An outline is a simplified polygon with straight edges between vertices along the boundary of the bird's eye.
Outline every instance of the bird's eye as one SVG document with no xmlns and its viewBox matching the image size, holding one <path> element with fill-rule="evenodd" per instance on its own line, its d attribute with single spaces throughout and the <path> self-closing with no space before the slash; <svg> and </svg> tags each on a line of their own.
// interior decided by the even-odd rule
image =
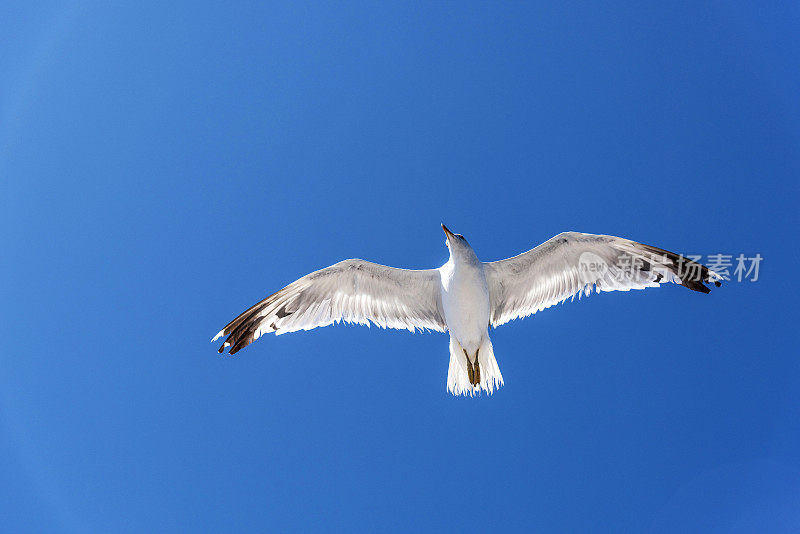
<svg viewBox="0 0 800 534">
<path fill-rule="evenodd" d="M 464 239 L 463 235 L 459 234 L 455 234 L 458 238 L 463 240 Z"/>
</svg>

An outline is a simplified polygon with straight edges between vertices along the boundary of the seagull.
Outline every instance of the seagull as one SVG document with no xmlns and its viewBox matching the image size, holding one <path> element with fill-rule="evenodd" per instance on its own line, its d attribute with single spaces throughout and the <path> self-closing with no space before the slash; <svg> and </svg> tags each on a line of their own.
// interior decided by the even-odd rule
<svg viewBox="0 0 800 534">
<path fill-rule="evenodd" d="M 463 235 L 453 233 L 443 224 L 449 260 L 439 269 L 409 270 L 386 266 L 359 259 L 348 259 L 304 276 L 249 308 L 224 327 L 211 341 L 227 336 L 219 350 L 234 354 L 266 333 L 280 334 L 311 329 L 341 322 L 410 330 L 450 332 L 447 390 L 455 395 L 491 394 L 504 384 L 489 335 L 489 326 L 496 327 L 515 319 L 526 317 L 569 299 L 603 291 L 623 291 L 653 287 L 672 282 L 702 293 L 709 293 L 708 282 L 720 287 L 722 277 L 705 266 L 678 254 L 619 237 L 572 232 L 560 233 L 537 247 L 511 258 L 487 263 L 481 262 Z"/>
</svg>

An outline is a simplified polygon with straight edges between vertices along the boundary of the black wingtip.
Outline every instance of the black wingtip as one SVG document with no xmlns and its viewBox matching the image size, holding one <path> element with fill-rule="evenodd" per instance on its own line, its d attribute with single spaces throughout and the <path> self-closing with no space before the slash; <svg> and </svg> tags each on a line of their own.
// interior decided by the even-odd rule
<svg viewBox="0 0 800 534">
<path fill-rule="evenodd" d="M 710 293 L 710 288 L 704 284 L 708 283 L 712 283 L 717 287 L 721 287 L 721 282 L 716 279 L 716 275 L 712 273 L 708 267 L 676 253 L 670 252 L 650 245 L 638 244 L 653 255 L 666 257 L 671 264 L 671 270 L 681 279 L 681 284 L 691 290 L 706 294 Z"/>
<path fill-rule="evenodd" d="M 708 287 L 702 282 L 696 280 L 686 279 L 682 279 L 682 284 L 689 289 L 695 291 L 700 292 L 706 294 L 710 293 L 710 288 Z"/>
</svg>

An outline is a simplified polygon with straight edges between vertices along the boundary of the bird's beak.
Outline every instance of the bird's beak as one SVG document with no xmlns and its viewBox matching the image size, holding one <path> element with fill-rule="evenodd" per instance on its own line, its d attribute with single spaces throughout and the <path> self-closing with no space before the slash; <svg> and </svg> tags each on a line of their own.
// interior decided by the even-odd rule
<svg viewBox="0 0 800 534">
<path fill-rule="evenodd" d="M 444 224 L 441 224 L 442 228 L 445 233 L 448 240 L 455 236 L 453 234 Z"/>
</svg>

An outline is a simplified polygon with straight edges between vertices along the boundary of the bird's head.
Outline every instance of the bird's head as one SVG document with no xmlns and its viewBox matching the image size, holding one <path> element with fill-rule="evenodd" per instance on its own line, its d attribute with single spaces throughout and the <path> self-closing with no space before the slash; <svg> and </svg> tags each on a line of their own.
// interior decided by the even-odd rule
<svg viewBox="0 0 800 534">
<path fill-rule="evenodd" d="M 462 234 L 453 234 L 443 223 L 442 228 L 446 236 L 446 246 L 449 248 L 451 256 L 474 253 L 471 247 Z"/>
</svg>

